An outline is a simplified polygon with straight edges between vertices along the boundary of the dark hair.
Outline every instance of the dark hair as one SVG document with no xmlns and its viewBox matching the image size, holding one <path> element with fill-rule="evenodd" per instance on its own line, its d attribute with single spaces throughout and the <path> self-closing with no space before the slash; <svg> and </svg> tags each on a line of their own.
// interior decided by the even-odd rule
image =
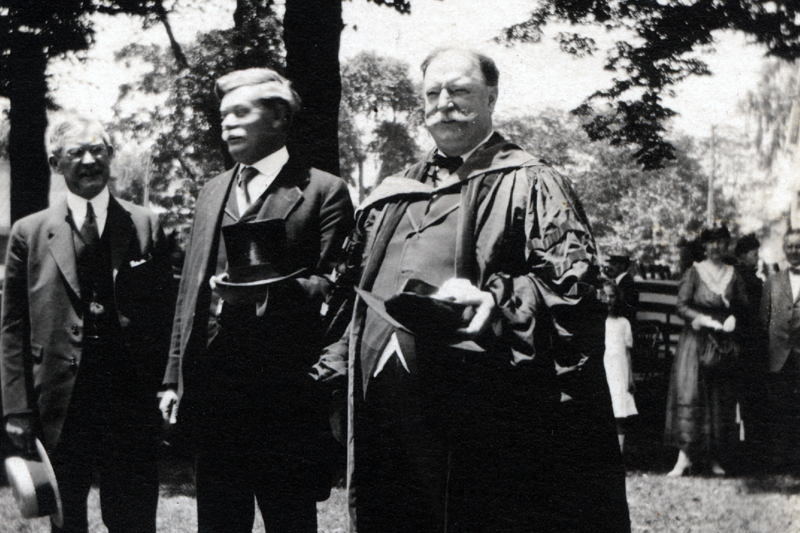
<svg viewBox="0 0 800 533">
<path fill-rule="evenodd" d="M 499 80 L 499 72 L 494 61 L 486 55 L 470 50 L 461 49 L 452 47 L 445 47 L 436 49 L 427 56 L 421 65 L 421 70 L 424 76 L 430 63 L 440 55 L 446 52 L 457 52 L 465 54 L 473 58 L 479 66 L 487 86 L 492 87 L 497 87 Z"/>
<path fill-rule="evenodd" d="M 625 306 L 619 286 L 614 282 L 610 280 L 605 280 L 602 286 L 610 288 L 612 293 L 616 298 L 614 302 L 609 302 L 609 316 L 616 317 L 624 316 Z"/>
<path fill-rule="evenodd" d="M 784 239 L 785 238 L 791 235 L 800 235 L 800 228 L 795 228 L 789 227 L 784 235 Z"/>
<path fill-rule="evenodd" d="M 608 264 L 617 264 L 626 269 L 630 267 L 632 261 L 630 257 L 625 255 L 610 255 L 608 259 Z"/>
<path fill-rule="evenodd" d="M 760 246 L 760 241 L 756 237 L 754 233 L 751 233 L 742 237 L 737 241 L 734 252 L 736 256 L 738 256 L 746 254 L 752 250 L 757 250 Z"/>
<path fill-rule="evenodd" d="M 730 241 L 731 235 L 726 225 L 724 224 L 718 227 L 707 228 L 702 231 L 700 235 L 700 242 L 704 245 L 710 242 L 714 242 L 722 240 L 726 240 Z"/>
</svg>

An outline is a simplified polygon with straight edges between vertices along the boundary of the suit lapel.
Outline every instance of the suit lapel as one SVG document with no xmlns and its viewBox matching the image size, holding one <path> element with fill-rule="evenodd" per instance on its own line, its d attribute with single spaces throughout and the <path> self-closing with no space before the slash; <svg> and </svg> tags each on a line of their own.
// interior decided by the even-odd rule
<svg viewBox="0 0 800 533">
<path fill-rule="evenodd" d="M 56 206 L 50 219 L 48 232 L 49 240 L 49 249 L 70 288 L 80 297 L 80 285 L 77 272 L 75 248 L 71 218 L 65 198 L 60 204 Z"/>
<path fill-rule="evenodd" d="M 303 198 L 303 194 L 297 183 L 306 181 L 309 169 L 293 163 L 291 158 L 265 192 L 265 200 L 258 213 L 257 219 L 260 220 L 276 218 L 286 220 Z"/>
<path fill-rule="evenodd" d="M 127 251 L 131 239 L 136 230 L 134 223 L 129 212 L 124 209 L 116 200 L 112 195 L 109 200 L 108 210 L 104 232 L 107 236 L 108 241 L 110 245 L 113 274 L 115 278 Z"/>
<path fill-rule="evenodd" d="M 214 180 L 208 184 L 209 189 L 206 194 L 207 201 L 197 205 L 197 210 L 194 217 L 195 225 L 193 240 L 198 238 L 197 245 L 202 245 L 202 252 L 196 256 L 202 260 L 204 265 L 208 265 L 216 233 L 219 228 L 223 215 L 229 191 L 233 180 L 235 167 L 221 176 L 220 180 Z"/>
</svg>

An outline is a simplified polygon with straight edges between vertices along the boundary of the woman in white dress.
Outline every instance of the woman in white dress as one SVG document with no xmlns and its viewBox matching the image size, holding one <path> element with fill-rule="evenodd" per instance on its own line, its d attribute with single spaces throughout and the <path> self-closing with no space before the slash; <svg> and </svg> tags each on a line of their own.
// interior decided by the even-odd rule
<svg viewBox="0 0 800 533">
<path fill-rule="evenodd" d="M 624 310 L 624 304 L 619 287 L 611 281 L 606 281 L 604 285 L 605 298 L 608 306 L 608 314 L 605 324 L 605 342 L 604 365 L 612 402 L 613 410 L 617 425 L 617 431 L 621 453 L 624 445 L 626 418 L 638 414 L 633 396 L 634 388 L 634 383 L 631 365 L 631 351 L 633 340 L 630 322 L 623 316 Z"/>
</svg>

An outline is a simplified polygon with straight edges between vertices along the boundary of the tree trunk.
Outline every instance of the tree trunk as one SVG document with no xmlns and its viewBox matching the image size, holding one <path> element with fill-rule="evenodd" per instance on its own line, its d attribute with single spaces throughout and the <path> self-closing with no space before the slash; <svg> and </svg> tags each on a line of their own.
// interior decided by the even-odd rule
<svg viewBox="0 0 800 533">
<path fill-rule="evenodd" d="M 41 43 L 33 36 L 17 35 L 17 41 L 11 50 L 8 60 L 10 78 L 9 97 L 10 104 L 9 117 L 10 126 L 8 148 L 11 173 L 10 196 L 10 211 L 12 223 L 23 217 L 46 208 L 48 204 L 50 181 L 50 173 L 44 141 L 47 127 L 46 102 L 47 86 L 45 74 L 48 61 Z"/>
<path fill-rule="evenodd" d="M 284 20 L 284 42 L 286 49 L 287 76 L 293 83 L 303 102 L 303 112 L 297 116 L 293 125 L 289 145 L 294 154 L 305 158 L 311 166 L 339 175 L 338 134 L 338 113 L 341 94 L 341 79 L 339 67 L 339 55 L 340 37 L 343 26 L 341 0 L 286 0 Z"/>
</svg>

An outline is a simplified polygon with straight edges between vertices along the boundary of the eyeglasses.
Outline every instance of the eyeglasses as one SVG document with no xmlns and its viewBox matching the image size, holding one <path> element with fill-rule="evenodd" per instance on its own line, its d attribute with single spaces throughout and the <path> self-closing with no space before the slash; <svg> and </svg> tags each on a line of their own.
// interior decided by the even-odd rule
<svg viewBox="0 0 800 533">
<path fill-rule="evenodd" d="M 73 148 L 65 151 L 64 155 L 71 159 L 78 160 L 82 159 L 87 152 L 91 154 L 95 158 L 101 158 L 108 155 L 108 150 L 105 144 L 98 144 L 85 147 Z"/>
</svg>

